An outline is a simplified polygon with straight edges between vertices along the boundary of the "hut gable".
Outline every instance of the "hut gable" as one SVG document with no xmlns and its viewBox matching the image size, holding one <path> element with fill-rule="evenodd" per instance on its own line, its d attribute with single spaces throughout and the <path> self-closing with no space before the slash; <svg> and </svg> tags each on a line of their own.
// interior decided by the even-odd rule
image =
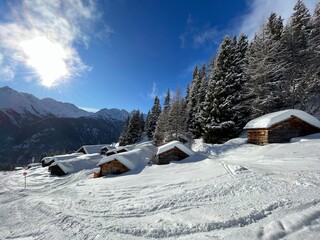
<svg viewBox="0 0 320 240">
<path fill-rule="evenodd" d="M 79 148 L 76 152 L 77 153 L 90 154 L 97 153 L 101 153 L 101 148 L 105 147 L 106 145 L 107 144 L 103 144 L 99 145 L 85 145 Z"/>
<path fill-rule="evenodd" d="M 190 149 L 183 145 L 181 142 L 177 141 L 173 141 L 171 142 L 159 147 L 158 150 L 156 158 L 154 162 L 154 163 L 159 164 L 168 164 L 172 161 L 179 161 L 184 159 L 195 153 Z"/>
<path fill-rule="evenodd" d="M 110 145 L 106 145 L 104 146 L 100 149 L 101 156 L 102 155 L 107 155 L 108 152 L 111 152 L 115 150 L 117 148 L 115 147 Z"/>
<path fill-rule="evenodd" d="M 314 117 L 300 110 L 285 110 L 265 115 L 258 118 L 250 121 L 245 127 L 248 131 L 248 142 L 254 144 L 263 145 L 269 143 L 278 143 L 289 142 L 291 138 L 296 137 L 303 136 L 315 133 L 320 132 L 320 121 Z"/>
</svg>

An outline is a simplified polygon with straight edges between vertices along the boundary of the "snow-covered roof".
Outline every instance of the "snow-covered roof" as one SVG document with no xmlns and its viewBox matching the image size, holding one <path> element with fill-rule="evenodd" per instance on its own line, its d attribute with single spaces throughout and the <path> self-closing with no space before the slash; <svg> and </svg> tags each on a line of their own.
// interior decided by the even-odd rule
<svg viewBox="0 0 320 240">
<path fill-rule="evenodd" d="M 149 151 L 152 155 L 156 155 L 158 149 L 154 145 L 150 140 L 149 142 L 147 142 L 139 144 L 136 145 L 135 149 L 142 149 L 146 151 Z"/>
<path fill-rule="evenodd" d="M 143 149 L 135 149 L 128 152 L 125 152 L 105 157 L 98 163 L 99 166 L 105 163 L 109 162 L 113 160 L 117 160 L 118 161 L 127 167 L 131 170 L 135 169 L 139 167 L 143 167 L 155 156 L 147 150 Z"/>
<path fill-rule="evenodd" d="M 82 150 L 82 148 L 85 152 L 85 154 L 101 153 L 99 152 L 101 152 L 101 148 L 107 145 L 105 144 L 102 144 L 98 145 L 85 145 L 79 148 L 76 152 L 81 152 Z"/>
<path fill-rule="evenodd" d="M 58 160 L 51 164 L 49 168 L 57 165 L 61 168 L 64 173 L 72 173 L 80 171 L 86 169 L 91 169 L 95 168 L 97 164 L 104 157 L 99 154 L 100 153 L 95 153 L 93 154 L 83 154 L 79 156 L 70 159 L 64 160 Z"/>
<path fill-rule="evenodd" d="M 109 145 L 105 145 L 101 147 L 101 151 L 103 149 L 107 149 L 108 151 L 113 150 L 117 149 L 116 148 L 115 146 Z"/>
<path fill-rule="evenodd" d="M 264 115 L 248 122 L 244 128 L 245 129 L 246 129 L 268 128 L 276 124 L 285 120 L 289 119 L 294 116 L 306 122 L 315 127 L 320 128 L 320 122 L 318 119 L 303 111 L 295 109 L 291 109 L 287 110 L 284 110 Z"/>
<path fill-rule="evenodd" d="M 124 149 L 124 150 L 129 151 L 134 149 L 134 146 L 132 145 L 128 145 L 124 146 L 120 146 L 115 149 L 117 152 Z"/>
<path fill-rule="evenodd" d="M 172 141 L 159 147 L 158 148 L 157 155 L 158 155 L 169 150 L 174 148 L 175 147 L 179 148 L 182 151 L 189 155 L 189 156 L 194 154 L 194 152 L 190 149 L 181 143 L 182 142 L 176 141 Z"/>
<path fill-rule="evenodd" d="M 52 160 L 56 161 L 57 160 L 65 160 L 77 157 L 78 156 L 83 155 L 80 153 L 71 153 L 73 154 L 58 155 L 46 157 L 45 157 L 40 161 L 46 164 L 52 161 Z"/>
</svg>

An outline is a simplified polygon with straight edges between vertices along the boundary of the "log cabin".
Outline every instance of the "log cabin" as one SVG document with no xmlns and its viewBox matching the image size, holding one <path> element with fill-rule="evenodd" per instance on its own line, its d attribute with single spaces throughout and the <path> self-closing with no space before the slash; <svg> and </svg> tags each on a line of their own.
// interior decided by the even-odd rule
<svg viewBox="0 0 320 240">
<path fill-rule="evenodd" d="M 73 154 L 57 155 L 46 157 L 45 157 L 40 161 L 42 165 L 42 167 L 50 166 L 53 162 L 61 160 L 65 160 L 74 158 L 79 156 L 83 154 L 81 153 L 71 153 Z"/>
<path fill-rule="evenodd" d="M 320 121 L 316 118 L 303 111 L 294 109 L 290 109 L 267 114 L 262 116 L 258 118 L 252 120 L 244 127 L 248 132 L 248 143 L 260 145 L 264 145 L 270 143 L 281 143 L 290 142 L 291 138 L 304 136 L 320 132 Z"/>
<path fill-rule="evenodd" d="M 195 153 L 190 149 L 178 141 L 173 141 L 159 147 L 157 152 L 156 157 L 153 163 L 160 165 L 164 164 L 168 164 L 172 161 L 179 161 L 184 159 Z"/>
<path fill-rule="evenodd" d="M 141 169 L 145 167 L 154 157 L 156 152 L 156 147 L 152 146 L 148 146 L 151 144 L 145 144 L 139 146 L 135 149 L 125 152 L 118 153 L 110 156 L 105 157 L 100 161 L 98 165 L 100 168 L 99 176 L 105 176 L 109 174 L 120 174 L 125 173 L 132 170 Z"/>
<path fill-rule="evenodd" d="M 87 169 L 94 169 L 103 157 L 99 154 L 101 153 L 95 153 L 93 154 L 83 154 L 70 159 L 62 160 L 57 160 L 52 163 L 49 167 L 48 169 L 51 174 L 51 175 L 55 175 L 60 176 L 65 175 L 69 173 L 73 173 L 81 171 Z"/>
</svg>

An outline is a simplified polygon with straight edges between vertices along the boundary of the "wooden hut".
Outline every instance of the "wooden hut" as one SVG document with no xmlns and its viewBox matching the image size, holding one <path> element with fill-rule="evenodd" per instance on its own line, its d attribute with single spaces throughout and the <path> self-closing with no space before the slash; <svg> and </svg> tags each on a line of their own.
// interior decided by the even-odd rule
<svg viewBox="0 0 320 240">
<path fill-rule="evenodd" d="M 260 145 L 264 145 L 270 143 L 281 143 L 290 142 L 290 138 L 298 137 L 320 132 L 320 121 L 314 117 L 303 111 L 294 109 L 290 109 L 267 114 L 258 118 L 252 120 L 243 128 L 248 130 L 248 143 Z"/>
<path fill-rule="evenodd" d="M 178 141 L 173 141 L 159 147 L 157 152 L 156 157 L 153 163 L 161 165 L 162 164 L 168 164 L 172 161 L 179 161 L 184 159 L 194 154 L 194 152 Z"/>
<path fill-rule="evenodd" d="M 40 161 L 42 165 L 42 167 L 50 166 L 52 163 L 58 160 L 65 160 L 74 158 L 78 156 L 82 155 L 82 153 L 71 153 L 73 154 L 57 155 L 46 157 L 45 157 Z"/>
<path fill-rule="evenodd" d="M 109 174 L 121 174 L 127 172 L 131 170 L 142 169 L 154 158 L 156 151 L 154 145 L 152 149 L 152 146 L 144 145 L 140 147 L 126 152 L 119 153 L 109 156 L 105 157 L 99 162 L 98 166 L 100 167 L 100 171 L 99 176 L 105 176 Z"/>
<path fill-rule="evenodd" d="M 101 153 L 95 153 L 93 154 L 85 154 L 75 157 L 71 159 L 61 160 L 55 160 L 49 167 L 49 172 L 53 175 L 61 176 L 69 173 L 73 173 L 81 171 L 87 169 L 94 169 L 103 157 L 99 154 Z"/>
</svg>

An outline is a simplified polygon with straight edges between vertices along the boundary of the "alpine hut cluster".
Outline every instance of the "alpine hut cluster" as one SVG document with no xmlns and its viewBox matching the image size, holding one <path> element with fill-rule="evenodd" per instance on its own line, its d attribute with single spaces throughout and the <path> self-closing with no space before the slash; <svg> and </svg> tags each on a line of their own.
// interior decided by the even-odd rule
<svg viewBox="0 0 320 240">
<path fill-rule="evenodd" d="M 50 157 L 46 157 L 41 160 L 43 167 L 48 166 L 48 169 L 52 175 L 56 175 L 61 176 L 69 173 L 73 173 L 87 169 L 93 169 L 99 166 L 99 172 L 94 172 L 94 177 L 98 177 L 105 176 L 109 174 L 121 174 L 129 171 L 134 172 L 140 172 L 146 165 L 151 163 L 156 164 L 168 164 L 172 161 L 178 161 L 194 154 L 192 150 L 188 148 L 178 141 L 173 141 L 158 148 L 151 142 L 145 142 L 140 144 L 117 147 L 109 145 L 87 145 L 83 146 L 77 151 L 75 153 L 63 155 L 58 155 Z"/>
</svg>

